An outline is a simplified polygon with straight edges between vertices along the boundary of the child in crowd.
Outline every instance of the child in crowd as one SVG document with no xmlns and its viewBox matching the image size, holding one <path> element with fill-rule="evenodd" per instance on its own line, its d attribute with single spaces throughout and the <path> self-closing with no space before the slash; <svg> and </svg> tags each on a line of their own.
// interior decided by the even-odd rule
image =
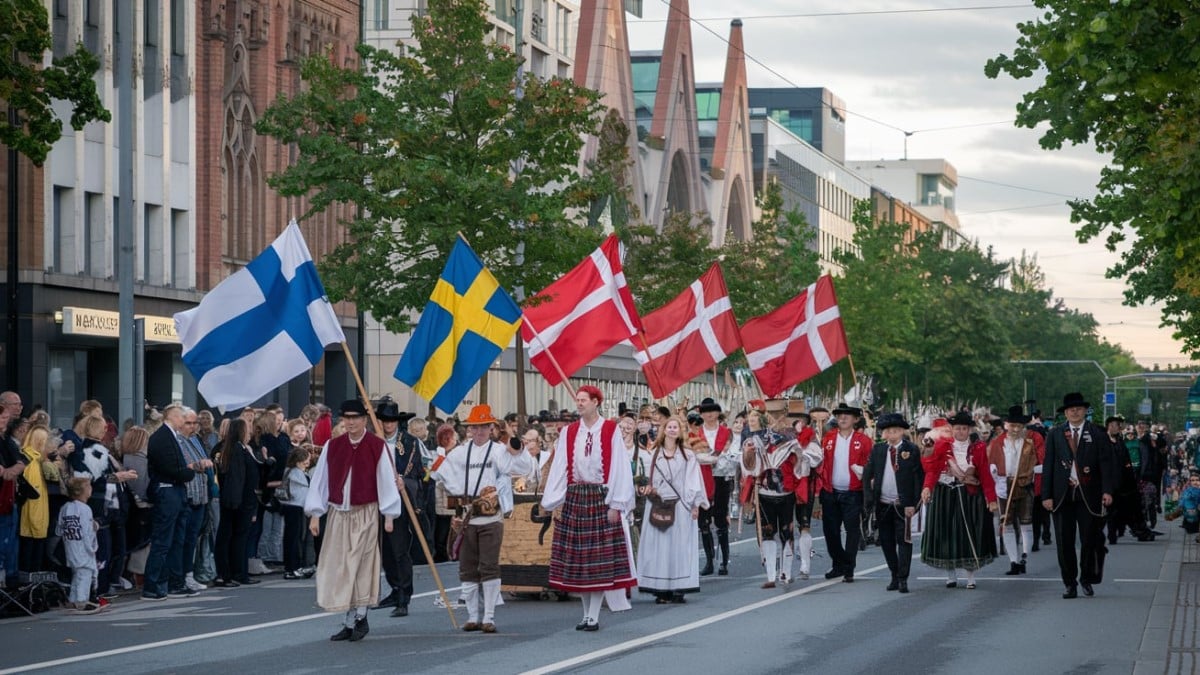
<svg viewBox="0 0 1200 675">
<path fill-rule="evenodd" d="M 1177 507 L 1166 515 L 1166 520 L 1174 520 L 1182 516 L 1183 520 L 1182 527 L 1188 534 L 1197 534 L 1200 530 L 1200 473 L 1194 472 L 1189 476 L 1187 486 L 1180 496 Z M 1195 541 L 1200 542 L 1200 535 Z"/>
<path fill-rule="evenodd" d="M 307 471 L 313 459 L 312 447 L 309 443 L 292 448 L 288 456 L 281 487 L 277 489 L 276 494 L 280 501 L 284 524 L 284 562 L 285 570 L 284 579 L 292 580 L 312 577 L 316 569 L 304 567 L 304 536 L 306 528 L 303 506 L 309 487 L 309 478 Z"/>
<path fill-rule="evenodd" d="M 60 512 L 56 533 L 63 540 L 67 562 L 72 570 L 72 578 L 69 599 L 75 609 L 91 613 L 99 610 L 102 606 L 89 600 L 95 584 L 97 572 L 96 554 L 98 547 L 96 532 L 100 527 L 93 519 L 91 510 L 87 503 L 92 494 L 91 478 L 83 476 L 70 479 L 68 486 L 68 495 L 72 501 L 63 506 Z"/>
</svg>

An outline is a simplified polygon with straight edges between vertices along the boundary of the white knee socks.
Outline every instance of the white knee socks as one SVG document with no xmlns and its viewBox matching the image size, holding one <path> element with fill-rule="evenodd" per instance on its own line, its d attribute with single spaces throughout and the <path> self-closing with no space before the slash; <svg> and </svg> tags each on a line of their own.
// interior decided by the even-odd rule
<svg viewBox="0 0 1200 675">
<path fill-rule="evenodd" d="M 806 575 L 810 573 L 810 563 L 812 555 L 812 550 L 813 542 L 811 532 L 807 530 L 801 530 L 799 537 L 799 545 L 800 567 L 801 573 Z"/>
<path fill-rule="evenodd" d="M 782 545 L 782 560 L 780 570 L 780 580 L 785 583 L 789 583 L 792 579 L 792 568 L 794 557 L 794 542 L 788 542 Z"/>
<path fill-rule="evenodd" d="M 765 539 L 761 544 L 760 551 L 768 582 L 772 582 L 776 581 L 777 575 L 777 569 L 778 543 L 773 539 Z"/>
<path fill-rule="evenodd" d="M 468 614 L 468 622 L 478 623 L 480 615 L 479 599 L 480 587 L 479 583 L 464 583 L 462 595 L 466 602 L 466 606 Z"/>
<path fill-rule="evenodd" d="M 494 623 L 494 618 L 495 608 L 500 597 L 501 591 L 501 580 L 497 578 L 482 582 L 483 608 L 483 623 Z"/>
</svg>

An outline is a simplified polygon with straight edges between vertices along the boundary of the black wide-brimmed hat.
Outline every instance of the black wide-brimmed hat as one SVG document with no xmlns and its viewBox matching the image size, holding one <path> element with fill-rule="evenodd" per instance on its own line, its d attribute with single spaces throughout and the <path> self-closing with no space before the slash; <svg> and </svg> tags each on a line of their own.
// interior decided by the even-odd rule
<svg viewBox="0 0 1200 675">
<path fill-rule="evenodd" d="M 975 426 L 975 422 L 970 412 L 965 410 L 960 410 L 951 417 L 948 421 L 951 426 L 966 426 L 973 427 Z"/>
<path fill-rule="evenodd" d="M 352 415 L 364 416 L 367 415 L 367 410 L 363 403 L 360 399 L 350 399 L 343 402 L 339 408 L 339 412 L 341 416 Z"/>
<path fill-rule="evenodd" d="M 400 411 L 397 403 L 389 399 L 385 399 L 378 404 L 375 413 L 376 417 L 381 421 L 400 421 L 404 414 Z"/>
<path fill-rule="evenodd" d="M 698 407 L 698 412 L 702 413 L 713 412 L 722 413 L 722 408 L 713 398 L 707 397 L 701 401 Z"/>
<path fill-rule="evenodd" d="M 1121 424 L 1125 424 L 1125 418 L 1119 414 L 1107 417 L 1105 421 L 1105 426 L 1115 421 Z"/>
<path fill-rule="evenodd" d="M 853 415 L 857 417 L 862 417 L 862 409 L 860 408 L 850 406 L 844 402 L 837 405 L 832 411 L 832 415 L 836 416 L 844 414 Z"/>
<path fill-rule="evenodd" d="M 1091 408 L 1090 403 L 1088 403 L 1080 392 L 1072 392 L 1065 395 L 1062 406 L 1057 409 L 1057 412 L 1062 413 L 1067 409 L 1075 407 Z"/>
<path fill-rule="evenodd" d="M 893 412 L 882 414 L 876 422 L 876 429 L 880 431 L 893 427 L 900 427 L 906 429 L 910 429 L 910 424 L 904 419 L 903 415 Z"/>
<path fill-rule="evenodd" d="M 1024 425 L 1030 422 L 1031 418 L 1030 416 L 1024 414 L 1023 406 L 1019 405 L 1009 407 L 1008 414 L 1004 419 L 1004 423 L 1015 423 Z"/>
</svg>

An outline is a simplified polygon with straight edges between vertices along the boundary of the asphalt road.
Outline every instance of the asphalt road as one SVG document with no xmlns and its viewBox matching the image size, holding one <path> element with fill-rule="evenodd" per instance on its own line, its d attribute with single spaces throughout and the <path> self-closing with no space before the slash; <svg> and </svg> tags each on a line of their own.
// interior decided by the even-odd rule
<svg viewBox="0 0 1200 675">
<path fill-rule="evenodd" d="M 1006 558 L 980 571 L 977 590 L 945 589 L 943 573 L 915 562 L 908 596 L 884 591 L 888 575 L 878 547 L 860 554 L 856 583 L 823 580 L 828 560 L 821 554 L 813 562 L 813 579 L 772 590 L 759 589 L 763 578 L 749 527 L 734 546 L 730 577 L 704 577 L 701 592 L 684 605 L 655 605 L 650 597 L 634 595 L 633 610 L 616 614 L 603 610 L 599 633 L 576 633 L 580 602 L 509 597 L 497 611 L 498 634 L 487 635 L 452 630 L 446 610 L 434 606 L 434 585 L 429 569 L 417 568 L 416 593 L 407 618 L 391 619 L 385 611 L 371 612 L 369 637 L 357 644 L 327 642 L 340 620 L 315 608 L 314 583 L 269 576 L 255 588 L 211 589 L 192 599 L 149 602 L 124 597 L 99 615 L 82 616 L 63 611 L 0 622 L 0 674 L 27 671 L 74 673 L 232 673 L 389 672 L 520 673 L 574 672 L 627 674 L 649 669 L 659 673 L 973 673 L 1132 673 L 1140 662 L 1162 660 L 1163 655 L 1144 653 L 1143 634 L 1162 623 L 1165 608 L 1153 606 L 1156 589 L 1177 582 L 1179 568 L 1164 563 L 1168 549 L 1183 533 L 1172 527 L 1168 536 L 1150 544 L 1123 539 L 1109 553 L 1105 583 L 1096 587 L 1096 597 L 1063 601 L 1053 547 L 1031 555 L 1028 575 L 1008 578 Z M 454 565 L 440 565 L 443 581 L 458 585 Z M 814 547 L 823 555 L 823 540 Z"/>
</svg>

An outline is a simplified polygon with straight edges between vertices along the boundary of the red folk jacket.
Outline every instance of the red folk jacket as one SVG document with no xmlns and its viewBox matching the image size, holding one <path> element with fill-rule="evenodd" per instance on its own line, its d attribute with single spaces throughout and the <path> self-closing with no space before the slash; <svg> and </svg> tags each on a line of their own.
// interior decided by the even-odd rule
<svg viewBox="0 0 1200 675">
<path fill-rule="evenodd" d="M 987 503 L 997 502 L 994 480 L 991 475 L 986 446 L 983 441 L 978 441 L 968 446 L 967 463 L 976 468 L 976 474 L 981 484 L 977 486 L 969 485 L 966 488 L 969 494 L 977 494 L 981 486 Z M 925 473 L 924 488 L 932 490 L 936 485 L 941 474 L 945 471 L 953 452 L 953 439 L 941 439 L 935 444 L 931 454 L 922 458 L 922 462 Z"/>
<path fill-rule="evenodd" d="M 832 478 L 836 451 L 836 445 L 839 431 L 835 429 L 826 433 L 822 441 L 823 459 L 817 471 L 820 492 L 833 492 Z M 873 444 L 872 440 L 862 432 L 854 431 L 850 437 L 849 464 L 865 467 L 868 461 Z M 851 469 L 849 488 L 851 492 L 861 492 L 863 488 L 861 478 Z"/>
</svg>

